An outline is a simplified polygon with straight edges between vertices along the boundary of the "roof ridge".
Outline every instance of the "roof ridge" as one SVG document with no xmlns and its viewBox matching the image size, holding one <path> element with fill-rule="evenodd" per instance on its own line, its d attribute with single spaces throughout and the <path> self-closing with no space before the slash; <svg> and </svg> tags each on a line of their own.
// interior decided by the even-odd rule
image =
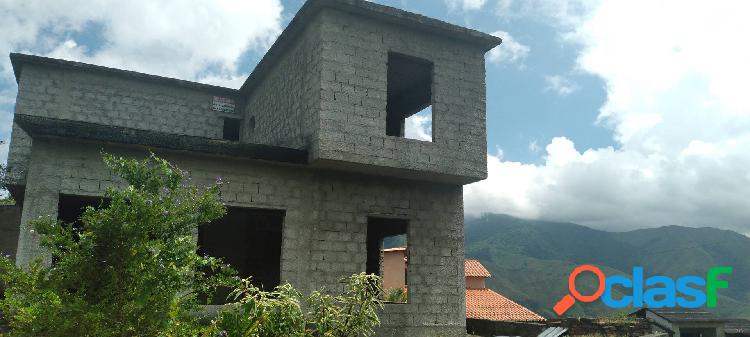
<svg viewBox="0 0 750 337">
<path fill-rule="evenodd" d="M 540 321 L 545 320 L 545 318 L 528 308 L 491 289 L 485 288 L 483 289 L 466 289 L 466 299 L 467 317 L 472 318 L 511 321 Z"/>
<path fill-rule="evenodd" d="M 491 277 L 492 275 L 487 268 L 483 266 L 483 265 L 479 260 L 469 259 L 465 259 L 464 266 L 465 276 L 470 277 Z"/>
</svg>

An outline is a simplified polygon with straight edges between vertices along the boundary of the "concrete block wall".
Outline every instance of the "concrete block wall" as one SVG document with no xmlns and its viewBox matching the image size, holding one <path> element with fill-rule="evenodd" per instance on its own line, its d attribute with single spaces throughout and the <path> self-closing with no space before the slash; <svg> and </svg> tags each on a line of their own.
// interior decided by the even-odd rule
<svg viewBox="0 0 750 337">
<path fill-rule="evenodd" d="M 380 316 L 383 323 L 377 336 L 465 336 L 465 317 L 463 263 L 463 223 L 462 190 L 459 186 L 309 169 L 301 166 L 286 166 L 243 160 L 157 152 L 180 167 L 189 170 L 195 184 L 211 184 L 219 177 L 228 183 L 222 191 L 222 197 L 229 206 L 285 209 L 281 263 L 281 278 L 306 292 L 323 286 L 334 291 L 340 289 L 339 278 L 366 270 L 367 217 L 395 217 L 409 220 L 408 239 L 410 252 L 409 281 L 409 304 L 388 304 Z M 103 166 L 100 155 L 102 145 L 67 141 L 36 139 L 32 153 L 19 241 L 18 263 L 22 264 L 37 256 L 45 256 L 38 246 L 38 238 L 29 229 L 30 221 L 40 216 L 56 216 L 59 194 L 86 195 L 102 195 L 108 186 L 118 186 L 123 183 Z M 144 157 L 147 151 L 141 149 L 107 146 L 104 151 L 132 157 Z"/>
<path fill-rule="evenodd" d="M 211 109 L 214 95 L 240 100 L 237 91 L 230 89 L 209 91 L 140 79 L 94 70 L 69 69 L 28 63 L 23 66 L 19 83 L 19 92 L 16 102 L 16 114 L 22 114 L 88 122 L 93 123 L 185 135 L 218 139 L 223 137 L 223 117 L 242 118 L 239 111 L 232 114 L 220 113 Z M 14 124 L 10 147 L 9 166 L 12 171 L 12 178 L 17 178 L 19 184 L 23 184 L 24 171 L 27 166 L 31 139 Z M 241 106 L 238 101 L 238 110 Z"/>
<path fill-rule="evenodd" d="M 346 162 L 378 167 L 394 168 L 463 177 L 456 182 L 470 182 L 486 178 L 485 79 L 484 52 L 481 48 L 413 29 L 405 29 L 397 25 L 329 8 L 321 12 L 321 69 L 322 73 L 320 122 L 318 135 L 311 149 L 313 162 Z M 386 136 L 387 66 L 389 51 L 429 60 L 434 64 L 432 91 L 433 142 Z"/>
<path fill-rule="evenodd" d="M 25 184 L 26 175 L 30 158 L 32 145 L 33 142 L 31 137 L 15 123 L 13 123 L 11 131 L 11 141 L 9 145 L 9 150 L 7 162 L 7 176 L 10 183 L 13 184 L 21 185 Z"/>
<path fill-rule="evenodd" d="M 269 55 L 265 57 L 278 58 L 269 73 L 250 90 L 244 112 L 246 117 L 243 124 L 243 140 L 250 143 L 265 144 L 306 150 L 317 131 L 318 112 L 320 101 L 320 47 L 319 43 L 320 21 L 314 20 L 291 43 L 292 45 L 281 55 Z"/>
</svg>

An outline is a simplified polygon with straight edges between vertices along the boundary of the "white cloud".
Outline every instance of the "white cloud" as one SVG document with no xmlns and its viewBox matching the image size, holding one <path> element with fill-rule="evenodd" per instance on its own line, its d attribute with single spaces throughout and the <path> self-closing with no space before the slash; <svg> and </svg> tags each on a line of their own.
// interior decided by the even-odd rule
<svg viewBox="0 0 750 337">
<path fill-rule="evenodd" d="M 11 105 L 15 98 L 15 95 L 8 90 L 0 89 L 0 164 L 6 164 L 9 148 L 10 137 L 12 126 L 12 119 L 13 113 Z"/>
<path fill-rule="evenodd" d="M 198 80 L 199 82 L 204 83 L 231 88 L 238 88 L 242 86 L 242 85 L 248 77 L 250 73 L 223 73 L 225 74 L 217 73 L 209 73 L 201 76 Z"/>
<path fill-rule="evenodd" d="M 529 189 L 537 185 L 536 179 L 538 179 L 537 166 L 515 162 L 508 162 L 502 161 L 502 151 L 498 151 L 498 156 L 488 155 L 488 172 L 490 172 L 488 179 L 464 187 L 464 193 L 465 211 L 467 215 L 477 215 L 487 212 L 502 213 L 522 217 L 536 218 L 540 215 L 537 207 L 531 197 Z"/>
<path fill-rule="evenodd" d="M 520 63 L 527 56 L 530 51 L 529 47 L 516 41 L 508 32 L 502 31 L 497 31 L 491 34 L 498 37 L 499 37 L 503 40 L 501 44 L 488 52 L 487 57 L 489 62 L 498 64 L 503 63 Z"/>
<path fill-rule="evenodd" d="M 577 26 L 590 14 L 592 9 L 599 5 L 602 0 L 498 0 L 495 10 L 498 16 L 505 18 L 522 18 L 536 20 L 564 29 L 569 29 Z"/>
<path fill-rule="evenodd" d="M 743 150 L 750 142 L 750 137 L 741 145 L 729 146 L 719 154 L 712 156 L 669 157 L 655 154 L 649 155 L 635 151 L 616 150 L 612 148 L 592 149 L 582 152 L 577 151 L 570 140 L 561 137 L 553 139 L 546 149 L 547 156 L 543 164 L 535 165 L 506 161 L 491 154 L 488 158 L 489 179 L 467 186 L 464 191 L 467 215 L 476 215 L 486 212 L 505 213 L 521 217 L 571 221 L 601 228 L 619 230 L 666 225 L 714 226 L 747 232 L 750 210 L 746 207 L 750 178 L 743 175 L 750 162 Z"/>
<path fill-rule="evenodd" d="M 528 147 L 530 151 L 536 153 L 540 151 L 541 149 L 539 145 L 537 140 L 534 140 L 530 142 Z"/>
<path fill-rule="evenodd" d="M 561 96 L 566 96 L 576 91 L 578 87 L 575 83 L 565 77 L 558 75 L 554 75 L 552 76 L 545 76 L 545 80 L 546 84 L 545 90 L 552 91 Z"/>
<path fill-rule="evenodd" d="M 432 141 L 432 111 L 430 106 L 428 108 L 418 113 L 411 116 L 405 120 L 405 138 L 423 140 L 428 141 Z"/>
<path fill-rule="evenodd" d="M 444 0 L 446 4 L 451 11 L 458 9 L 463 11 L 478 10 L 482 8 L 485 4 L 487 0 Z"/>
<path fill-rule="evenodd" d="M 4 13 L 0 24 L 0 51 L 4 55 L 11 51 L 21 51 L 67 58 L 109 66 L 186 79 L 196 80 L 208 74 L 227 77 L 235 75 L 240 58 L 244 52 L 255 49 L 264 50 L 280 31 L 282 6 L 278 0 L 251 2 L 236 0 L 203 1 L 199 0 L 173 1 L 153 1 L 145 0 L 123 1 L 91 1 L 84 3 L 73 0 L 43 1 L 38 0 L 0 1 L 0 12 Z M 97 30 L 103 46 L 84 45 L 71 36 L 92 30 Z M 4 57 L 0 65 L 7 78 L 10 74 L 9 61 Z"/>
<path fill-rule="evenodd" d="M 0 0 L 0 12 L 4 14 L 0 24 L 0 101 L 1 139 L 8 139 L 9 123 L 16 87 L 8 56 L 9 52 L 22 52 L 54 57 L 220 85 L 239 87 L 247 75 L 238 66 L 242 56 L 249 52 L 264 52 L 280 32 L 283 8 L 279 0 L 259 1 L 223 0 L 212 1 L 188 0 L 151 1 L 147 0 L 115 1 L 97 0 L 84 2 L 73 0 Z M 0 162 L 5 162 L 7 154 L 7 144 L 0 148 Z"/>
<path fill-rule="evenodd" d="M 750 209 L 747 205 L 750 195 L 750 99 L 746 92 L 749 73 L 750 45 L 738 43 L 737 33 L 750 30 L 745 13 L 750 12 L 750 3 L 739 1 L 721 1 L 710 4 L 676 1 L 611 1 L 599 3 L 573 15 L 561 15 L 572 11 L 557 10 L 539 14 L 551 19 L 558 13 L 559 21 L 554 24 L 564 41 L 580 47 L 576 71 L 600 76 L 606 84 L 607 100 L 601 108 L 597 122 L 613 129 L 618 147 L 578 150 L 570 140 L 556 137 L 546 148 L 545 163 L 537 165 L 525 165 L 490 156 L 490 179 L 465 188 L 466 213 L 476 214 L 486 211 L 502 212 L 525 217 L 573 221 L 602 228 L 625 229 L 665 225 L 712 226 L 750 233 Z M 632 18 L 637 18 L 638 24 L 633 26 Z"/>
</svg>

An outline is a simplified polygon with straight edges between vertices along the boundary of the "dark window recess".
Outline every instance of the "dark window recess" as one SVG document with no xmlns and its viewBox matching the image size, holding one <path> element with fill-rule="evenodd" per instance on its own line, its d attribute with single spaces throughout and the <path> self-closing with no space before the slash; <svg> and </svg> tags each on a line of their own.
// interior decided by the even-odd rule
<svg viewBox="0 0 750 337">
<path fill-rule="evenodd" d="M 58 220 L 66 225 L 72 225 L 74 241 L 78 242 L 83 225 L 81 218 L 86 208 L 90 206 L 94 208 L 107 207 L 109 203 L 109 199 L 98 197 L 87 196 L 69 195 L 60 194 L 58 204 Z M 52 266 L 57 265 L 59 258 L 56 256 L 52 256 Z"/>
<path fill-rule="evenodd" d="M 408 284 L 407 274 L 408 264 L 408 220 L 400 219 L 382 218 L 368 217 L 367 236 L 367 249 L 366 272 L 369 274 L 374 274 L 382 277 L 386 294 L 386 300 L 390 301 L 403 302 L 402 300 L 396 299 L 388 299 L 388 295 L 401 288 L 405 291 Z"/>
<path fill-rule="evenodd" d="M 72 224 L 74 229 L 76 230 L 76 238 L 83 225 L 80 219 L 86 208 L 90 206 L 96 208 L 105 207 L 109 204 L 109 200 L 104 198 L 88 196 L 66 195 L 60 195 L 58 205 L 58 220 L 66 224 Z"/>
<path fill-rule="evenodd" d="M 239 141 L 240 137 L 240 128 L 241 120 L 233 118 L 224 118 L 223 133 L 223 139 L 233 141 Z"/>
<path fill-rule="evenodd" d="M 224 217 L 210 224 L 199 227 L 198 243 L 199 247 L 198 253 L 221 258 L 238 272 L 241 277 L 251 277 L 254 285 L 265 290 L 271 290 L 280 284 L 282 229 L 285 212 L 278 210 L 267 210 L 230 207 Z M 220 289 L 213 297 L 210 304 L 225 304 L 229 289 Z M 204 303 L 210 303 L 204 297 Z"/>
<path fill-rule="evenodd" d="M 387 86 L 386 125 L 386 134 L 390 136 L 405 137 L 405 121 L 409 117 L 432 106 L 433 63 L 426 60 L 395 53 L 388 53 Z"/>
</svg>

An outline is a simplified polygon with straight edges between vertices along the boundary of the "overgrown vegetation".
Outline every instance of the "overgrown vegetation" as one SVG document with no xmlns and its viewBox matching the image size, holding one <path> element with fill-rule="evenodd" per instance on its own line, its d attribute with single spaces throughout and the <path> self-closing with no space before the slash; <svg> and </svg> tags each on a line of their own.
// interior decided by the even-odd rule
<svg viewBox="0 0 750 337">
<path fill-rule="evenodd" d="M 393 288 L 385 292 L 384 297 L 385 302 L 401 303 L 407 303 L 408 299 L 408 293 L 406 289 L 402 288 Z"/>
<path fill-rule="evenodd" d="M 263 292 L 246 280 L 232 295 L 239 302 L 221 313 L 213 323 L 210 335 L 234 337 L 249 336 L 331 337 L 366 336 L 373 334 L 373 328 L 380 324 L 376 309 L 382 308 L 382 303 L 378 298 L 382 294 L 381 279 L 377 276 L 361 273 L 341 280 L 346 289 L 341 295 L 332 295 L 322 291 L 316 291 L 305 297 L 289 285 L 281 285 L 272 292 Z M 307 311 L 303 311 L 301 304 L 306 304 Z"/>
<path fill-rule="evenodd" d="M 253 286 L 249 279 L 239 279 L 231 269 L 216 258 L 196 254 L 198 248 L 194 238 L 198 226 L 206 224 L 224 215 L 225 209 L 219 197 L 221 182 L 207 187 L 190 186 L 187 174 L 166 161 L 153 155 L 141 161 L 105 155 L 104 162 L 127 183 L 124 189 L 107 189 L 104 197 L 109 201 L 96 208 L 88 207 L 81 217 L 82 228 L 62 223 L 50 217 L 35 220 L 31 224 L 48 256 L 38 258 L 24 268 L 17 268 L 11 260 L 0 256 L 0 288 L 6 287 L 5 298 L 0 299 L 0 312 L 10 329 L 4 336 L 34 336 L 57 337 L 80 336 L 113 337 L 144 336 L 185 337 L 206 336 L 310 336 L 319 337 L 368 336 L 379 323 L 377 309 L 381 307 L 381 279 L 373 275 L 358 274 L 343 280 L 345 290 L 340 296 L 317 290 L 305 298 L 289 285 L 283 285 L 270 292 L 264 292 Z M 202 316 L 199 295 L 212 295 L 217 287 L 233 287 L 234 303 L 227 306 L 210 325 L 201 325 Z"/>
<path fill-rule="evenodd" d="M 614 324 L 618 325 L 629 324 L 634 324 L 638 322 L 638 320 L 636 317 L 631 315 L 627 312 L 615 312 L 599 317 L 595 319 L 597 323 L 604 324 Z"/>
<path fill-rule="evenodd" d="M 86 209 L 81 217 L 82 229 L 49 217 L 32 221 L 32 228 L 39 233 L 41 246 L 48 251 L 54 266 L 47 266 L 40 257 L 22 271 L 7 259 L 0 260 L 0 280 L 7 285 L 5 297 L 0 303 L 0 307 L 11 328 L 10 336 L 195 336 L 200 327 L 195 313 L 198 309 L 197 294 L 233 284 L 232 272 L 216 258 L 196 255 L 197 247 L 192 235 L 197 227 L 222 216 L 226 212 L 219 198 L 219 184 L 201 189 L 187 184 L 186 174 L 166 161 L 155 156 L 139 161 L 104 155 L 107 166 L 127 182 L 127 187 L 120 190 L 108 189 L 105 194 L 109 206 Z"/>
<path fill-rule="evenodd" d="M 0 164 L 0 205 L 14 205 L 15 201 L 8 193 L 7 189 L 8 183 L 8 178 L 7 169 L 4 165 Z"/>
<path fill-rule="evenodd" d="M 2 164 L 0 164 L 0 190 L 3 189 L 5 189 L 7 185 L 7 168 Z"/>
</svg>

